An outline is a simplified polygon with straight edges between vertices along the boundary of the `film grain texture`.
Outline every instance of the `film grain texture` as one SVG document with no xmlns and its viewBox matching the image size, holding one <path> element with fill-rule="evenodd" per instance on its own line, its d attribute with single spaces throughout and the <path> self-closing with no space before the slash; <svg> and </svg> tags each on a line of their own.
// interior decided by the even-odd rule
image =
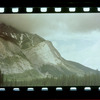
<svg viewBox="0 0 100 100">
<path fill-rule="evenodd" d="M 0 17 L 0 85 L 3 86 L 96 86 L 100 85 L 100 52 L 99 54 L 100 48 L 100 26 L 99 22 L 100 14 L 94 13 L 87 13 L 81 14 L 83 13 L 78 13 L 76 14 L 1 14 Z"/>
</svg>

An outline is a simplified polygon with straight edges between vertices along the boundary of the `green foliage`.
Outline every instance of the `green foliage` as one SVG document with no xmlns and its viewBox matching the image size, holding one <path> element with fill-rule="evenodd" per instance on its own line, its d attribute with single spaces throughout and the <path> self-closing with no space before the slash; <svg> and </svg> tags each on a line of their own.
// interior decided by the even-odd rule
<svg viewBox="0 0 100 100">
<path fill-rule="evenodd" d="M 57 77 L 50 77 L 35 79 L 33 79 L 29 81 L 30 80 L 26 81 L 27 80 L 23 81 L 19 81 L 15 80 L 9 81 L 6 80 L 3 85 L 4 86 L 99 86 L 100 84 L 100 73 L 98 70 L 96 74 L 87 74 L 89 75 L 85 74 L 84 77 L 80 77 L 76 75 L 72 75 L 68 76 L 64 75 L 60 77 L 56 78 Z"/>
<path fill-rule="evenodd" d="M 15 62 L 18 62 L 19 59 L 18 56 L 14 56 L 10 57 L 6 57 L 4 60 L 4 63 L 10 65 L 11 65 Z"/>
<path fill-rule="evenodd" d="M 3 75 L 0 70 L 0 86 L 4 85 L 3 84 Z"/>
<path fill-rule="evenodd" d="M 53 76 L 59 77 L 63 75 L 63 71 L 61 74 L 61 71 L 60 71 L 55 67 L 51 65 L 45 65 L 41 66 L 39 70 L 43 73 L 49 72 L 49 74 L 51 74 Z"/>
</svg>

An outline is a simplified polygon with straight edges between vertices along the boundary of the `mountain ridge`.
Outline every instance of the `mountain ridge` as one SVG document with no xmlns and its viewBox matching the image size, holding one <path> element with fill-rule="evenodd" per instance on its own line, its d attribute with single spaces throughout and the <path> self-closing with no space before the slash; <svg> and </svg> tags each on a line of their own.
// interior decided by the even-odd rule
<svg viewBox="0 0 100 100">
<path fill-rule="evenodd" d="M 70 75 L 75 74 L 79 76 L 84 76 L 84 74 L 94 74 L 95 72 L 95 70 L 93 70 L 78 63 L 71 61 L 66 60 L 62 57 L 58 51 L 53 45 L 51 41 L 46 40 L 38 35 L 36 34 L 32 34 L 24 32 L 21 32 L 17 30 L 10 26 L 8 28 L 8 26 L 4 24 L 0 24 L 0 62 L 0 68 L 2 73 L 5 74 L 6 78 L 12 80 L 12 79 L 21 80 L 19 77 L 20 77 L 24 80 L 26 79 L 28 80 L 32 78 L 43 78 L 49 75 L 50 76 L 58 77 L 63 75 Z M 16 79 L 17 75 L 18 75 L 18 78 Z M 29 73 L 29 77 L 28 75 Z M 1 31 L 2 30 L 4 31 Z M 20 73 L 22 74 L 19 74 Z"/>
</svg>

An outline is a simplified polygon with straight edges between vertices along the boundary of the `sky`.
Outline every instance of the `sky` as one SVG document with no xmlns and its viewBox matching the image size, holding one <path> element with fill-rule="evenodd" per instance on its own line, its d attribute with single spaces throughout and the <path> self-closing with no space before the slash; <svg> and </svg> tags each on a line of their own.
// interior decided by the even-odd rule
<svg viewBox="0 0 100 100">
<path fill-rule="evenodd" d="M 97 69 L 100 70 L 100 14 L 98 13 L 76 13 L 70 14 L 72 13 L 54 14 L 49 13 L 47 14 L 0 14 L 0 22 L 12 26 L 21 31 L 33 33 L 31 34 L 37 34 L 46 39 L 47 40 L 51 41 L 56 49 L 60 52 L 61 56 L 68 60 L 74 61 L 82 64 L 93 69 Z"/>
</svg>

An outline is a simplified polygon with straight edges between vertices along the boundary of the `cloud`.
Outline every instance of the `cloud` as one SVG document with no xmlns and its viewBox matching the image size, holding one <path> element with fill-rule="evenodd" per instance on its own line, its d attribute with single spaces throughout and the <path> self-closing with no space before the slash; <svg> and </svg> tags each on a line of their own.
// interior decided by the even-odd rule
<svg viewBox="0 0 100 100">
<path fill-rule="evenodd" d="M 19 30 L 27 32 L 33 32 L 33 33 L 35 32 L 41 35 L 47 35 L 56 33 L 57 31 L 61 31 L 62 33 L 62 34 L 66 32 L 67 33 L 85 33 L 90 32 L 94 30 L 100 30 L 100 14 L 90 14 L 92 13 L 85 14 L 79 13 L 81 14 L 76 13 L 78 14 L 1 14 L 0 17 L 0 22 L 2 22 L 8 25 L 10 25 L 18 29 Z"/>
<path fill-rule="evenodd" d="M 100 14 L 98 13 L 83 13 L 71 14 L 67 13 L 65 14 L 0 14 L 0 22 L 5 24 L 10 25 L 21 31 L 27 32 L 36 33 L 46 39 L 52 41 L 53 44 L 64 58 L 70 60 L 74 61 L 79 62 L 84 65 L 84 64 L 91 67 L 92 68 L 98 68 L 96 67 L 100 65 L 99 57 L 98 53 L 99 55 L 100 47 L 98 42 L 98 48 L 96 49 L 92 49 L 93 45 L 95 45 L 96 41 L 99 40 L 100 34 Z M 88 58 L 87 60 L 84 58 Z M 94 56 L 96 55 L 97 57 Z M 92 50 L 94 51 L 91 51 Z M 100 71 L 100 68 L 99 69 Z"/>
</svg>

